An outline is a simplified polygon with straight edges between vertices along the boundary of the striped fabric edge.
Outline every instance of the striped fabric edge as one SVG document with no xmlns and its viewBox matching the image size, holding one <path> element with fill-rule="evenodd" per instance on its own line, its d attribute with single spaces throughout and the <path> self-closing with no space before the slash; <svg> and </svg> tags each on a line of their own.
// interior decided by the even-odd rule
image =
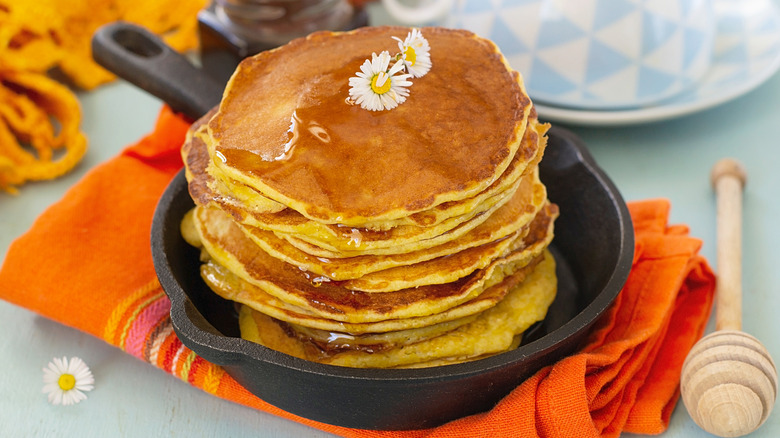
<svg viewBox="0 0 780 438">
<path fill-rule="evenodd" d="M 116 307 L 108 319 L 103 332 L 104 340 L 130 354 L 211 394 L 216 396 L 226 374 L 223 368 L 207 361 L 185 346 L 175 334 L 170 317 L 170 302 L 156 279 L 132 293 Z"/>
</svg>

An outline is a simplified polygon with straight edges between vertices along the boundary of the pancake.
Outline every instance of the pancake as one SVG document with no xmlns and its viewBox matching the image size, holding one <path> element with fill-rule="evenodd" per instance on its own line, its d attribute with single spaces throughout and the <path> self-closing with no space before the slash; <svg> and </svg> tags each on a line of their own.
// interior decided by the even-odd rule
<svg viewBox="0 0 780 438">
<path fill-rule="evenodd" d="M 520 148 L 532 105 L 523 88 L 521 76 L 509 66 L 494 44 L 467 31 L 433 28 L 425 29 L 437 67 L 414 83 L 414 97 L 391 111 L 374 112 L 343 102 L 348 94 L 348 80 L 371 52 L 398 49 L 393 36 L 404 36 L 409 29 L 394 27 L 370 27 L 344 33 L 320 32 L 242 61 L 226 87 L 218 112 L 208 121 L 209 153 L 215 165 L 226 175 L 315 221 L 352 226 L 400 218 L 447 202 L 471 198 L 487 188 L 505 171 Z"/>
<path fill-rule="evenodd" d="M 441 312 L 470 300 L 506 277 L 533 264 L 526 251 L 516 251 L 494 260 L 487 266 L 455 281 L 443 284 L 433 284 L 380 293 L 369 293 L 347 289 L 338 283 L 319 278 L 272 257 L 252 244 L 229 217 L 219 209 L 196 207 L 193 219 L 202 244 L 212 259 L 248 283 L 283 301 L 309 310 L 317 315 L 345 322 L 358 323 L 423 316 Z M 253 288 L 246 288 L 215 292 L 230 293 L 223 298 L 250 305 L 254 301 Z"/>
<path fill-rule="evenodd" d="M 364 227 L 353 227 L 341 225 L 329 225 L 319 226 L 316 222 L 307 220 L 300 228 L 309 228 L 311 232 L 296 230 L 292 232 L 274 231 L 290 241 L 317 247 L 320 254 L 328 253 L 332 256 L 337 253 L 346 254 L 384 254 L 403 253 L 443 243 L 448 239 L 456 238 L 482 223 L 494 212 L 508 202 L 522 185 L 522 193 L 516 196 L 532 197 L 534 175 L 518 181 L 514 188 L 488 199 L 471 212 L 461 217 L 449 218 L 432 227 L 424 227 L 404 225 L 380 231 L 371 230 Z M 255 227 L 247 226 L 247 228 L 267 229 L 267 227 Z"/>
<path fill-rule="evenodd" d="M 392 233 L 384 232 L 364 232 L 357 228 L 346 228 L 355 242 L 360 241 L 359 250 L 357 243 L 351 247 L 341 248 L 335 248 L 331 246 L 324 247 L 295 235 L 278 233 L 278 236 L 286 240 L 289 244 L 310 255 L 332 259 L 365 255 L 389 255 L 410 253 L 435 247 L 460 238 L 484 223 L 503 209 L 510 210 L 517 213 L 512 222 L 517 229 L 521 228 L 531 222 L 546 201 L 546 189 L 538 178 L 538 170 L 531 175 L 520 180 L 520 185 L 510 198 L 493 207 L 485 213 L 460 224 L 442 234 L 430 236 L 422 240 L 391 239 Z"/>
<path fill-rule="evenodd" d="M 204 126 L 199 126 L 187 144 L 184 159 L 190 169 L 199 169 L 193 177 L 202 179 L 201 183 L 211 190 L 210 196 L 197 200 L 202 204 L 213 201 L 232 214 L 243 224 L 265 230 L 295 235 L 314 244 L 331 248 L 354 249 L 355 242 L 345 234 L 343 224 L 324 224 L 310 220 L 299 213 L 265 197 L 258 191 L 224 176 L 208 159 Z M 470 219 L 503 201 L 515 190 L 521 177 L 531 174 L 543 153 L 546 143 L 544 134 L 550 125 L 540 124 L 533 115 L 529 120 L 529 127 L 523 139 L 523 150 L 534 151 L 531 161 L 523 165 L 525 159 L 518 153 L 505 172 L 488 188 L 474 197 L 459 201 L 451 201 L 391 222 L 367 223 L 358 229 L 364 234 L 392 229 L 392 236 L 385 236 L 387 240 L 398 238 L 422 240 L 428 236 L 442 234 L 460 223 Z M 420 227 L 428 228 L 420 231 Z"/>
<path fill-rule="evenodd" d="M 240 200 L 222 194 L 216 195 L 212 189 L 213 179 L 198 180 L 194 175 L 190 184 L 204 186 L 196 200 L 199 204 L 217 203 L 222 209 L 229 212 L 243 224 L 258 224 L 257 217 L 264 217 L 266 221 L 260 229 L 271 230 L 281 233 L 295 246 L 301 250 L 317 257 L 335 258 L 342 256 L 353 257 L 362 254 L 392 254 L 407 253 L 444 243 L 447 239 L 456 239 L 488 218 L 491 213 L 510 200 L 508 196 L 519 189 L 527 196 L 534 195 L 533 199 L 528 202 L 540 207 L 543 201 L 538 188 L 540 184 L 534 158 L 525 175 L 508 190 L 504 190 L 487 199 L 476 207 L 472 204 L 476 200 L 470 199 L 466 202 L 453 202 L 456 209 L 465 208 L 462 204 L 472 207 L 472 211 L 463 217 L 447 219 L 436 227 L 399 226 L 386 231 L 374 231 L 363 228 L 353 228 L 336 225 L 321 224 L 307 219 L 290 209 L 285 209 L 275 214 L 256 215 L 240 211 Z M 199 175 L 207 175 L 204 171 L 208 159 L 201 142 L 196 138 L 185 144 L 183 155 L 188 169 Z M 534 126 L 527 136 L 537 143 L 548 127 L 531 121 Z M 252 204 L 252 209 L 275 210 L 274 206 L 266 206 L 267 202 L 275 203 L 261 196 L 256 203 Z M 247 229 L 257 235 L 262 234 L 252 230 L 257 227 L 247 225 Z M 533 178 L 534 188 L 530 187 Z M 256 219 L 247 221 L 247 217 Z M 503 181 L 503 176 L 496 183 Z"/>
<path fill-rule="evenodd" d="M 511 69 L 494 44 L 467 31 L 427 27 L 422 31 L 431 48 L 432 68 L 422 77 L 414 77 L 404 104 L 380 111 L 365 110 L 351 88 L 356 70 L 368 74 L 364 62 L 370 52 L 397 49 L 393 36 L 403 37 L 410 29 L 398 27 L 372 27 L 349 32 L 320 32 L 243 60 L 226 87 L 221 104 L 191 126 L 181 150 L 189 191 L 196 207 L 181 220 L 181 237 L 201 251 L 200 277 L 215 294 L 238 305 L 241 336 L 296 357 L 339 366 L 389 368 L 438 366 L 483 358 L 518 346 L 528 326 L 543 318 L 556 292 L 555 261 L 547 250 L 553 238 L 558 208 L 548 200 L 538 169 L 546 148 L 549 125 L 540 123 L 518 73 Z"/>
<path fill-rule="evenodd" d="M 225 210 L 246 211 L 241 215 L 244 217 L 250 217 L 255 214 L 268 214 L 279 213 L 287 210 L 287 207 L 264 196 L 252 188 L 222 175 L 221 178 L 210 178 L 207 182 L 209 188 L 215 195 L 213 200 L 224 206 Z M 207 173 L 201 174 L 204 175 L 214 172 L 220 173 L 210 164 L 207 169 Z"/>
<path fill-rule="evenodd" d="M 462 250 L 452 254 L 427 261 L 406 266 L 402 266 L 367 274 L 359 278 L 342 282 L 342 286 L 352 290 L 371 292 L 384 292 L 410 288 L 433 284 L 441 284 L 453 282 L 478 270 L 483 269 L 496 261 L 511 257 L 512 265 L 523 266 L 541 254 L 553 239 L 553 222 L 555 215 L 551 212 L 543 211 L 529 227 L 529 233 L 523 236 L 516 235 L 483 245 Z"/>
<path fill-rule="evenodd" d="M 219 295 L 224 297 L 251 294 L 251 299 L 246 300 L 242 305 L 279 320 L 325 331 L 345 333 L 354 335 L 383 333 L 421 328 L 469 317 L 496 305 L 507 294 L 509 288 L 524 278 L 524 272 L 506 278 L 501 282 L 488 288 L 478 296 L 464 303 L 441 312 L 424 316 L 401 319 L 392 319 L 363 323 L 354 323 L 339 321 L 318 315 L 311 311 L 285 302 L 244 281 L 225 268 L 213 263 L 207 263 L 202 266 L 201 272 L 206 284 Z M 252 292 L 230 291 L 236 289 L 249 288 Z"/>
<path fill-rule="evenodd" d="M 411 232 L 420 227 L 433 227 L 447 221 L 445 225 L 432 230 L 425 230 L 429 235 L 440 234 L 486 210 L 515 190 L 518 181 L 523 175 L 528 175 L 542 157 L 546 142 L 544 134 L 550 125 L 539 124 L 534 114 L 528 121 L 528 127 L 522 141 L 523 150 L 533 151 L 533 155 L 525 156 L 517 153 L 509 166 L 493 184 L 473 197 L 458 201 L 452 201 L 441 204 L 433 208 L 390 221 L 378 222 L 366 222 L 360 226 L 360 230 L 382 231 L 392 229 L 400 236 Z M 248 206 L 241 219 L 241 223 L 270 231 L 302 235 L 325 242 L 329 242 L 343 240 L 343 224 L 324 224 L 309 219 L 292 209 L 283 210 L 279 208 L 282 204 L 276 203 L 255 190 L 227 177 L 211 162 L 201 175 L 217 195 L 214 201 L 229 203 L 231 207 Z M 204 133 L 205 129 L 201 128 L 195 134 L 199 140 L 193 147 L 205 148 L 209 140 Z M 206 150 L 200 150 L 199 155 L 207 154 Z"/>
<path fill-rule="evenodd" d="M 542 261 L 524 281 L 514 288 L 495 306 L 483 312 L 473 321 L 444 334 L 418 342 L 373 350 L 359 349 L 340 350 L 323 348 L 322 344 L 294 334 L 277 321 L 259 312 L 254 312 L 248 309 L 241 312 L 242 337 L 290 355 L 323 363 L 350 367 L 375 368 L 399 367 L 436 361 L 432 364 L 453 363 L 502 352 L 516 346 L 519 335 L 534 323 L 543 319 L 555 296 L 556 287 L 555 260 L 548 252 Z"/>
<path fill-rule="evenodd" d="M 356 229 L 335 225 L 321 224 L 307 219 L 296 212 L 260 195 L 253 189 L 243 186 L 227 189 L 227 182 L 208 177 L 208 169 L 214 167 L 209 164 L 203 141 L 198 137 L 193 139 L 191 134 L 183 149 L 183 158 L 187 166 L 191 186 L 198 185 L 203 187 L 195 199 L 202 206 L 213 202 L 231 214 L 249 229 L 256 228 L 284 233 L 296 240 L 303 238 L 301 245 L 311 245 L 320 248 L 324 241 L 327 249 L 313 249 L 321 256 L 334 257 L 334 253 L 338 248 L 356 253 L 358 245 L 368 252 L 388 253 L 388 250 L 371 251 L 374 247 L 391 246 L 399 252 L 410 252 L 402 245 L 417 240 L 424 240 L 445 232 L 462 222 L 482 214 L 488 209 L 495 209 L 508 201 L 507 197 L 522 184 L 517 179 L 508 190 L 503 182 L 512 181 L 504 175 L 487 190 L 476 197 L 464 201 L 447 203 L 436 207 L 434 212 L 417 213 L 427 217 L 429 224 L 439 225 L 446 214 L 470 211 L 434 229 L 415 226 L 400 226 L 384 232 L 363 228 Z M 527 192 L 530 178 L 535 178 L 535 183 L 539 185 L 535 170 L 546 142 L 543 137 L 548 125 L 541 125 L 532 120 L 533 128 L 528 130 L 526 137 L 535 142 L 541 142 L 540 152 L 526 169 L 525 184 L 522 189 Z M 252 202 L 242 201 L 242 196 L 256 195 Z M 426 222 L 421 215 L 414 222 Z M 196 123 L 196 131 L 202 131 L 203 127 Z M 460 234 L 469 228 L 461 226 Z M 359 233 L 360 239 L 354 239 L 355 233 Z M 478 225 L 478 218 L 470 227 Z M 328 244 L 336 243 L 337 249 Z M 540 201 L 536 200 L 535 205 L 541 205 Z M 519 178 L 516 174 L 510 178 Z M 512 165 L 508 171 L 516 167 Z M 429 241 L 428 246 L 435 242 Z"/>
<path fill-rule="evenodd" d="M 312 255 L 299 249 L 273 233 L 256 229 L 244 230 L 257 246 L 273 256 L 302 269 L 337 281 L 355 279 L 374 272 L 401 266 L 406 266 L 445 256 L 477 246 L 483 245 L 516 235 L 516 238 L 525 237 L 533 223 L 523 226 L 523 211 L 532 210 L 529 205 L 510 203 L 492 214 L 485 222 L 458 238 L 430 248 L 406 253 L 386 255 L 360 255 L 346 257 L 342 252 L 331 258 Z M 548 203 L 534 217 L 534 221 L 541 220 L 543 216 L 554 217 L 557 213 L 557 209 Z M 545 202 L 545 192 L 543 186 L 538 186 L 533 204 Z"/>
<path fill-rule="evenodd" d="M 473 321 L 477 318 L 477 314 L 421 327 L 376 333 L 356 334 L 310 328 L 306 326 L 287 322 L 286 327 L 292 335 L 300 339 L 304 339 L 317 345 L 320 349 L 328 351 L 343 351 L 353 349 L 359 349 L 365 351 L 378 351 L 418 342 L 438 336 L 456 329 Z"/>
</svg>

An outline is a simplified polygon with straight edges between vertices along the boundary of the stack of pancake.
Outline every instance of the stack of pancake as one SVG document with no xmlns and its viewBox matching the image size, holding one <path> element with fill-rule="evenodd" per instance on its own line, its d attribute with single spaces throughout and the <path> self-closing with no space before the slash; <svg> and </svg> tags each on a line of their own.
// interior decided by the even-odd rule
<svg viewBox="0 0 780 438">
<path fill-rule="evenodd" d="M 556 293 L 555 261 L 547 250 L 557 212 L 539 178 L 538 164 L 545 150 L 547 125 L 539 123 L 518 73 L 510 69 L 494 44 L 465 31 L 429 27 L 421 30 L 431 46 L 432 69 L 423 77 L 414 79 L 406 102 L 389 111 L 369 111 L 348 102 L 348 80 L 372 52 L 398 51 L 393 35 L 403 39 L 409 28 L 375 27 L 344 33 L 321 32 L 243 61 L 229 82 L 220 105 L 193 125 L 182 150 L 190 192 L 197 206 L 182 221 L 182 234 L 189 243 L 202 249 L 201 277 L 216 294 L 240 304 L 239 321 L 243 337 L 284 353 L 318 362 L 351 367 L 424 367 L 472 360 L 516 348 L 528 326 L 543 318 Z"/>
</svg>

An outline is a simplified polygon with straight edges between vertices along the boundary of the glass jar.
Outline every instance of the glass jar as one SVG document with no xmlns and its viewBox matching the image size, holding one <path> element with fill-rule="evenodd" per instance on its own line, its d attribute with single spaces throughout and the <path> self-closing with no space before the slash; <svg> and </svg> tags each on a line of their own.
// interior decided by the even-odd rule
<svg viewBox="0 0 780 438">
<path fill-rule="evenodd" d="M 367 25 L 367 13 L 361 8 L 356 7 L 346 0 L 215 0 L 210 6 L 200 12 L 198 16 L 201 51 L 201 58 L 204 70 L 211 76 L 223 83 L 227 81 L 241 59 L 259 52 L 282 45 L 292 40 L 318 30 L 331 30 L 335 31 L 348 30 Z"/>
</svg>

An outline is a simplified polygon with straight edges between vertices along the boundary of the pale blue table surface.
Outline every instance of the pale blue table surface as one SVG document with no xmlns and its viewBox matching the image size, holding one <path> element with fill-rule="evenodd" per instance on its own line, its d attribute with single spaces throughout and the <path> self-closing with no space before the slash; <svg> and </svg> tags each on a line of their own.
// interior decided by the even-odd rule
<svg viewBox="0 0 780 438">
<path fill-rule="evenodd" d="M 213 397 L 93 337 L 51 321 L 0 300 L 0 437 L 94 437 L 211 436 L 225 437 L 260 436 L 319 437 L 327 433 Z M 743 329 L 761 340 L 775 359 L 780 358 L 780 296 L 777 289 L 780 284 L 780 171 L 780 75 L 776 75 L 761 87 L 725 105 L 675 120 L 640 126 L 613 128 L 569 127 L 582 138 L 598 162 L 629 201 L 662 197 L 672 202 L 671 222 L 689 224 L 692 235 L 704 240 L 702 253 L 715 266 L 715 203 L 709 180 L 710 167 L 719 159 L 730 155 L 742 161 L 749 174 L 744 200 L 743 262 L 744 312 Z M 90 139 L 90 150 L 75 172 L 55 181 L 24 185 L 18 197 L 0 193 L 0 263 L 12 241 L 30 227 L 35 218 L 87 172 L 151 130 L 161 102 L 120 81 L 80 95 L 83 111 L 83 127 Z M 96 385 L 86 401 L 71 407 L 49 405 L 42 391 L 42 368 L 55 356 L 81 356 L 95 374 Z M 691 420 L 680 401 L 665 437 L 708 437 Z M 780 437 L 780 413 L 775 413 L 752 437 Z M 30 275 L 35 275 L 36 266 L 30 266 Z"/>
</svg>

